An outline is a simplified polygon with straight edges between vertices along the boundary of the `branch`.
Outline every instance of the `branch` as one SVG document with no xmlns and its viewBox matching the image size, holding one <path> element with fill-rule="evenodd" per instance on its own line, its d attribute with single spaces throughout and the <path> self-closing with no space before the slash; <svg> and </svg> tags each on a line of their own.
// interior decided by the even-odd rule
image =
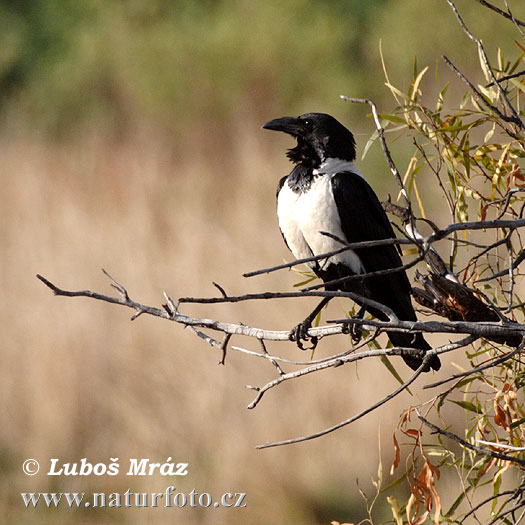
<svg viewBox="0 0 525 525">
<path fill-rule="evenodd" d="M 383 239 L 350 243 L 339 240 L 343 245 L 342 247 L 332 251 L 323 253 L 319 255 L 300 259 L 267 268 L 244 273 L 243 277 L 249 278 L 250 277 L 273 272 L 278 270 L 290 268 L 304 263 L 313 262 L 328 258 L 346 251 L 364 248 L 368 248 L 381 246 L 405 244 L 413 244 L 413 241 L 407 239 L 387 238 L 388 239 Z"/>
<path fill-rule="evenodd" d="M 513 21 L 516 25 L 520 26 L 525 27 L 525 22 L 522 21 L 517 19 L 513 16 L 510 14 L 491 4 L 485 0 L 477 0 L 480 4 L 494 11 L 500 15 L 508 19 Z"/>
<path fill-rule="evenodd" d="M 266 392 L 271 389 L 288 380 L 293 379 L 328 368 L 341 366 L 345 364 L 371 357 L 384 356 L 416 355 L 420 355 L 421 351 L 417 349 L 405 347 L 394 347 L 389 349 L 385 349 L 371 350 L 358 353 L 355 353 L 355 348 L 348 351 L 341 355 L 330 357 L 300 370 L 280 375 L 280 376 L 261 387 L 249 387 L 258 392 L 257 397 L 248 406 L 249 410 L 255 408 Z M 427 352 L 425 355 L 432 356 L 452 351 L 466 346 L 472 343 L 476 339 L 473 335 L 456 342 L 446 344 Z M 365 342 L 367 344 L 377 336 L 374 336 Z M 365 346 L 364 343 L 359 346 Z"/>
<path fill-rule="evenodd" d="M 497 82 L 503 82 L 511 79 L 520 77 L 524 75 L 525 75 L 525 71 L 520 71 L 497 79 Z M 496 82 L 493 81 L 489 83 L 484 87 L 490 87 L 496 84 Z"/>
<path fill-rule="evenodd" d="M 371 277 L 392 274 L 407 270 L 413 267 L 424 259 L 424 256 L 419 256 L 410 262 L 398 267 L 391 268 L 383 270 L 378 270 L 371 272 L 366 272 L 362 274 L 355 274 L 325 282 L 316 285 L 312 285 L 303 289 L 306 292 L 313 291 L 325 287 L 339 286 L 344 283 L 354 280 L 360 280 Z"/>
<path fill-rule="evenodd" d="M 495 219 L 491 220 L 454 223 L 449 225 L 445 228 L 436 232 L 425 240 L 426 242 L 431 243 L 441 239 L 456 231 L 467 230 L 473 230 L 496 229 L 500 228 L 503 229 L 517 229 L 525 226 L 525 219 L 522 218 L 518 219 Z"/>
<path fill-rule="evenodd" d="M 476 373 L 499 365 L 507 361 L 522 351 L 525 345 L 525 338 L 521 344 L 512 351 L 504 355 L 499 358 L 492 360 L 485 364 L 471 369 L 467 371 L 460 373 L 455 374 L 447 378 L 437 382 L 429 384 L 423 386 L 423 389 L 436 388 L 434 387 L 440 386 L 456 379 L 462 378 Z"/>
<path fill-rule="evenodd" d="M 446 63 L 459 77 L 459 78 L 465 82 L 476 97 L 478 101 L 487 107 L 499 116 L 503 121 L 508 122 L 514 123 L 518 125 L 523 129 L 524 126 L 520 119 L 517 122 L 514 116 L 510 117 L 504 114 L 495 106 L 486 100 L 476 87 L 472 83 L 445 55 L 442 56 L 442 57 Z"/>
<path fill-rule="evenodd" d="M 491 450 L 478 447 L 466 441 L 452 432 L 446 431 L 433 424 L 424 418 L 415 406 L 415 411 L 419 419 L 434 432 L 438 433 L 457 442 L 462 446 L 481 454 L 505 461 L 509 461 L 525 467 L 525 460 L 504 454 L 497 453 Z"/>
<path fill-rule="evenodd" d="M 410 215 L 412 215 L 411 208 L 411 202 L 403 183 L 402 178 L 393 160 L 384 135 L 384 130 L 381 124 L 375 103 L 369 98 L 364 99 L 348 97 L 344 95 L 340 95 L 340 99 L 354 103 L 367 104 L 370 106 L 374 120 L 376 128 L 384 154 L 391 172 L 395 178 L 408 208 L 410 211 Z"/>
<path fill-rule="evenodd" d="M 261 293 L 247 294 L 240 296 L 235 296 L 204 298 L 183 297 L 179 299 L 179 303 L 215 304 L 220 303 L 232 303 L 241 302 L 249 300 L 274 299 L 304 297 L 327 297 L 332 298 L 336 297 L 345 298 L 349 298 L 362 305 L 376 309 L 384 313 L 392 321 L 397 322 L 398 318 L 392 309 L 378 302 L 353 292 L 327 290 L 325 291 L 310 291 L 288 292 L 265 292 Z"/>
<path fill-rule="evenodd" d="M 486 69 L 493 82 L 495 82 L 498 90 L 507 108 L 511 113 L 513 117 L 507 117 L 509 122 L 512 122 L 519 126 L 521 130 L 525 129 L 525 126 L 521 120 L 516 110 L 510 102 L 505 91 L 498 82 L 490 65 L 482 42 L 469 31 L 452 0 L 446 0 L 453 11 L 460 25 L 470 40 L 472 40 L 477 46 Z"/>
<path fill-rule="evenodd" d="M 144 313 L 182 324 L 186 326 L 206 328 L 232 335 L 241 335 L 258 339 L 278 341 L 289 341 L 289 331 L 279 331 L 265 330 L 241 324 L 223 322 L 211 319 L 190 317 L 181 313 L 165 304 L 164 309 L 148 306 L 134 301 L 129 298 L 117 298 L 86 290 L 82 291 L 67 291 L 59 288 L 41 275 L 37 275 L 38 279 L 51 289 L 55 295 L 70 297 L 86 297 L 131 308 L 139 313 L 132 316 L 133 321 L 140 313 Z M 344 333 L 344 326 L 311 327 L 308 334 L 319 338 L 329 335 Z M 240 298 L 226 298 L 212 298 L 200 301 L 208 303 L 223 302 L 228 302 L 232 299 L 242 299 Z M 260 298 L 271 297 L 275 294 L 259 294 Z M 281 294 L 284 296 L 305 295 L 297 292 L 297 294 Z M 243 300 L 251 299 L 253 297 L 247 296 Z M 203 333 L 201 337 L 208 337 Z M 218 346 L 222 344 L 217 342 Z"/>
<path fill-rule="evenodd" d="M 341 324 L 352 325 L 352 324 L 372 326 L 388 331 L 438 333 L 470 334 L 474 336 L 486 338 L 510 336 L 514 335 L 519 336 L 525 336 L 525 325 L 513 322 L 488 322 L 480 321 L 476 322 L 458 321 L 405 321 L 389 322 L 372 319 L 363 320 L 355 318 L 347 318 L 345 319 L 329 320 L 328 323 L 334 323 L 337 327 Z"/>
<path fill-rule="evenodd" d="M 509 501 L 519 496 L 525 489 L 525 485 L 515 490 L 507 490 L 487 498 L 481 502 L 473 508 L 463 517 L 459 523 L 461 525 L 465 521 L 467 517 L 471 516 L 473 514 L 483 506 L 497 498 L 507 495 L 512 495 L 512 498 L 509 499 Z"/>
<path fill-rule="evenodd" d="M 425 355 L 421 365 L 419 367 L 409 379 L 388 395 L 379 401 L 352 417 L 333 426 L 312 434 L 304 436 L 281 441 L 267 443 L 256 447 L 258 449 L 262 449 L 302 442 L 320 437 L 328 434 L 350 424 L 375 410 L 389 401 L 410 386 L 421 374 L 426 367 L 432 355 L 430 353 Z"/>
<path fill-rule="evenodd" d="M 372 327 L 389 331 L 462 334 L 468 334 L 478 337 L 525 335 L 525 325 L 513 322 L 476 322 L 454 321 L 400 321 L 390 309 L 381 304 L 351 292 L 329 291 L 318 291 L 316 292 L 291 292 L 287 293 L 269 292 L 240 296 L 208 298 L 181 298 L 179 302 L 211 304 L 278 298 L 309 297 L 345 297 L 354 298 L 374 308 L 379 309 L 389 316 L 390 321 L 366 320 L 355 318 L 349 318 L 328 321 L 329 326 L 313 327 L 308 330 L 308 336 L 321 338 L 347 332 L 349 326 L 354 324 L 359 326 Z M 212 319 L 192 317 L 181 313 L 171 305 L 164 305 L 164 309 L 147 306 L 132 300 L 123 286 L 118 284 L 127 297 L 117 298 L 86 290 L 82 291 L 70 291 L 62 290 L 42 276 L 36 276 L 53 291 L 55 295 L 71 297 L 86 297 L 128 307 L 137 312 L 132 319 L 143 313 L 172 321 L 195 328 L 199 327 L 234 335 L 240 335 L 264 340 L 289 341 L 289 331 L 280 331 L 266 330 L 241 324 L 223 322 Z M 217 342 L 218 347 L 222 344 Z"/>
</svg>

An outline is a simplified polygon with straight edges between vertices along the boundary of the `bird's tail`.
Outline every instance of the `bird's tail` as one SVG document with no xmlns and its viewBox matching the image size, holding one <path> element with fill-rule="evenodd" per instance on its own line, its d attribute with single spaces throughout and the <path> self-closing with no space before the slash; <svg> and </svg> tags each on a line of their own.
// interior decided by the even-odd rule
<svg viewBox="0 0 525 525">
<path fill-rule="evenodd" d="M 387 332 L 389 338 L 394 346 L 412 348 L 427 351 L 431 349 L 430 345 L 426 341 L 421 333 L 417 333 L 413 334 L 400 332 Z M 423 361 L 422 357 L 407 355 L 402 356 L 407 365 L 414 370 L 417 370 L 421 365 Z M 427 372 L 431 369 L 436 371 L 440 369 L 441 365 L 440 358 L 436 355 L 431 358 L 427 366 L 423 371 Z"/>
</svg>

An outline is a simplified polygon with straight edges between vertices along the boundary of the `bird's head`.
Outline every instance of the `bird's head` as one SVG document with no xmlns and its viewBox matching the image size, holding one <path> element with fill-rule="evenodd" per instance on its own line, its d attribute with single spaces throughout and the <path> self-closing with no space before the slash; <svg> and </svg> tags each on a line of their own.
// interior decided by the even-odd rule
<svg viewBox="0 0 525 525">
<path fill-rule="evenodd" d="M 332 116 L 322 113 L 309 113 L 296 117 L 283 117 L 272 120 L 261 126 L 266 129 L 285 132 L 297 139 L 297 146 L 287 151 L 287 155 L 291 161 L 309 168 L 318 168 L 327 158 L 336 158 L 352 162 L 356 157 L 354 137 L 352 133 Z"/>
</svg>

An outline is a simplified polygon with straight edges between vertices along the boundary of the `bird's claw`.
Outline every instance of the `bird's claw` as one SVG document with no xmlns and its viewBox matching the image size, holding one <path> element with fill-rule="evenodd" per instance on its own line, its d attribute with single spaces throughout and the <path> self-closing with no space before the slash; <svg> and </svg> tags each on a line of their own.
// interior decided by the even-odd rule
<svg viewBox="0 0 525 525">
<path fill-rule="evenodd" d="M 289 340 L 296 342 L 297 346 L 302 350 L 311 350 L 315 349 L 318 343 L 318 338 L 314 336 L 311 336 L 307 333 L 311 326 L 311 322 L 307 319 L 293 328 L 289 334 Z M 311 341 L 311 347 L 304 347 L 302 342 L 307 340 Z"/>
<path fill-rule="evenodd" d="M 361 340 L 363 333 L 362 327 L 361 326 L 356 324 L 352 324 L 349 328 L 349 332 L 353 343 L 356 344 Z"/>
<path fill-rule="evenodd" d="M 356 344 L 361 340 L 363 335 L 363 331 L 361 326 L 354 323 L 346 323 L 343 325 L 342 332 L 344 334 L 349 334 L 351 337 L 353 343 Z"/>
</svg>

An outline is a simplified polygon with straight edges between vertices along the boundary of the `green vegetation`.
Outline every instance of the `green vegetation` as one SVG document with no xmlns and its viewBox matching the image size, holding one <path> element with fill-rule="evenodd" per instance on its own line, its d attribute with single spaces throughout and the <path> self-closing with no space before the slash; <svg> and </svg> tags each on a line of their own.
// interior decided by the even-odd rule
<svg viewBox="0 0 525 525">
<path fill-rule="evenodd" d="M 179 487 L 219 494 L 229 490 L 247 492 L 248 513 L 220 513 L 167 509 L 106 509 L 103 515 L 84 510 L 85 523 L 136 522 L 207 524 L 358 522 L 372 512 L 374 523 L 407 521 L 407 505 L 413 518 L 432 520 L 438 509 L 451 522 L 486 498 L 514 489 L 520 481 L 519 467 L 466 450 L 432 433 L 406 406 L 430 395 L 417 384 L 382 410 L 341 432 L 294 447 L 257 452 L 254 445 L 326 427 L 343 420 L 399 386 L 378 361 L 362 360 L 356 368 L 338 367 L 323 377 L 305 377 L 252 412 L 243 410 L 252 397 L 243 384 L 264 384 L 271 368 L 229 355 L 226 367 L 216 367 L 216 356 L 191 333 L 140 318 L 132 324 L 119 310 L 51 297 L 33 277 L 38 272 L 72 289 L 104 287 L 100 266 L 128 285 L 132 296 L 161 304 L 163 289 L 173 296 L 217 294 L 210 281 L 216 280 L 230 292 L 291 289 L 295 279 L 289 272 L 246 282 L 240 274 L 290 257 L 280 238 L 274 216 L 274 190 L 286 160 L 269 154 L 272 139 L 259 131 L 260 124 L 278 115 L 317 111 L 331 112 L 355 132 L 360 156 L 373 129 L 367 107 L 340 101 L 339 95 L 373 98 L 381 112 L 392 154 L 410 189 L 414 212 L 443 226 L 451 222 L 520 215 L 523 201 L 523 134 L 512 138 L 496 115 L 465 92 L 467 88 L 441 60 L 444 53 L 470 78 L 485 89 L 487 101 L 501 107 L 500 93 L 487 86 L 474 44 L 465 36 L 444 0 L 267 0 L 0 0 L 0 121 L 2 237 L 0 323 L 2 346 L 0 438 L 0 515 L 6 524 L 40 519 L 42 523 L 71 523 L 70 510 L 23 509 L 20 491 L 126 491 L 130 478 L 52 479 L 44 475 L 27 478 L 20 468 L 25 458 L 104 461 L 108 458 L 150 457 L 161 462 L 169 456 L 191 463 L 191 474 Z M 514 356 L 488 374 L 480 372 L 435 393 L 422 415 L 465 439 L 485 438 L 499 452 L 525 446 L 522 366 Z M 518 258 L 521 244 L 515 232 L 510 242 L 466 267 L 476 248 L 461 242 L 491 243 L 509 233 L 497 230 L 453 238 L 435 246 L 467 284 L 505 268 L 510 257 Z M 497 76 L 510 72 L 521 55 L 514 26 L 471 0 L 457 0 L 457 5 L 473 33 L 482 38 Z M 250 303 L 222 309 L 220 317 L 285 330 L 304 317 L 305 304 L 282 303 L 271 309 Z M 478 342 L 476 347 L 444 354 L 439 379 L 510 353 L 504 346 Z M 376 140 L 360 164 L 382 200 L 398 193 Z M 509 279 L 502 276 L 482 290 L 503 309 L 509 300 Z M 504 494 L 481 507 L 478 520 L 513 507 Z M 517 275 L 509 316 L 522 321 L 524 292 Z M 135 479 L 133 489 L 147 492 L 166 490 L 166 479 Z M 516 105 L 523 87 L 522 78 L 506 84 Z M 318 353 L 348 350 L 347 339 L 319 348 Z M 385 84 L 380 47 L 391 84 L 398 89 L 396 101 Z M 292 344 L 282 350 L 291 361 L 304 358 Z M 332 305 L 329 318 L 342 317 L 342 305 Z M 522 3 L 512 2 L 516 17 L 525 19 Z"/>
<path fill-rule="evenodd" d="M 290 114 L 319 109 L 337 113 L 342 110 L 338 95 L 369 96 L 385 101 L 378 43 L 382 40 L 386 62 L 399 79 L 404 78 L 415 55 L 421 63 L 434 63 L 442 53 L 465 46 L 460 32 L 440 0 L 387 2 L 383 1 L 333 0 L 298 2 L 291 0 L 269 0 L 265 2 L 245 2 L 237 0 L 141 0 L 119 1 L 31 0 L 0 3 L 0 97 L 2 114 L 26 118 L 30 125 L 60 135 L 91 121 L 112 125 L 119 130 L 130 128 L 143 121 L 180 131 L 190 125 L 207 126 L 211 121 L 219 125 L 239 115 L 286 113 Z M 473 2 L 464 2 L 465 15 L 473 14 L 478 33 L 490 39 L 501 23 L 479 13 Z"/>
</svg>

